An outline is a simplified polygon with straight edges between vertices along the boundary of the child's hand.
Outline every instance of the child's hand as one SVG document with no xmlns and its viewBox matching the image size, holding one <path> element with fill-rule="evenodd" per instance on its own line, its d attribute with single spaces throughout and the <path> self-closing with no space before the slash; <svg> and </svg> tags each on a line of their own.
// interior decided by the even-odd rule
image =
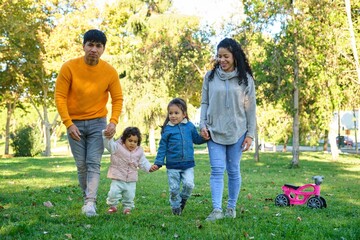
<svg viewBox="0 0 360 240">
<path fill-rule="evenodd" d="M 153 172 L 159 169 L 160 168 L 156 165 L 152 165 L 149 171 L 149 172 Z"/>
</svg>

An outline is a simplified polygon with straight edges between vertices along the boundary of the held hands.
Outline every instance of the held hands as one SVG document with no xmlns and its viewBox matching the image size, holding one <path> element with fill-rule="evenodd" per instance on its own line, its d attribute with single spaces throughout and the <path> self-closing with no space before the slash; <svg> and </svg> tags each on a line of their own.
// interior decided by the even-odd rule
<svg viewBox="0 0 360 240">
<path fill-rule="evenodd" d="M 205 127 L 201 129 L 200 134 L 205 140 L 209 140 L 210 139 L 210 135 L 208 129 Z"/>
<path fill-rule="evenodd" d="M 115 135 L 116 131 L 116 125 L 114 123 L 110 122 L 107 126 L 104 132 L 104 136 L 109 139 L 110 139 Z"/>
<path fill-rule="evenodd" d="M 153 172 L 158 170 L 160 168 L 156 165 L 152 165 L 149 171 L 149 172 Z"/>
<path fill-rule="evenodd" d="M 252 143 L 252 138 L 248 137 L 246 137 L 242 145 L 242 152 L 244 152 L 248 150 L 249 150 L 250 147 Z"/>
</svg>

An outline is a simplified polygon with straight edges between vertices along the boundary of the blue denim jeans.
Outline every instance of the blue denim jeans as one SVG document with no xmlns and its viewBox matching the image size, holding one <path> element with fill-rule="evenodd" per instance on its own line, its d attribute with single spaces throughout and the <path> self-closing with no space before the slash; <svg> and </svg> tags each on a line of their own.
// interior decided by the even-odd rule
<svg viewBox="0 0 360 240">
<path fill-rule="evenodd" d="M 187 199 L 190 197 L 195 185 L 194 184 L 194 168 L 189 168 L 184 170 L 178 169 L 167 169 L 168 181 L 169 185 L 170 197 L 169 202 L 170 200 L 170 206 L 173 208 L 179 208 L 180 206 L 181 199 Z M 182 182 L 182 189 L 180 193 L 180 186 Z"/>
<path fill-rule="evenodd" d="M 227 208 L 235 208 L 239 194 L 240 190 L 241 182 L 240 165 L 240 161 L 242 154 L 242 148 L 241 146 L 245 138 L 244 134 L 238 141 L 238 142 L 232 145 L 227 145 L 217 144 L 211 140 L 207 141 L 209 154 L 211 168 L 210 183 L 213 209 L 222 209 L 222 202 L 224 187 L 224 173 L 226 169 L 228 178 L 228 197 Z"/>
<path fill-rule="evenodd" d="M 78 178 L 79 183 L 83 193 L 85 204 L 88 202 L 95 202 L 100 178 L 100 168 L 102 155 L 104 151 L 103 141 L 102 136 L 102 130 L 106 128 L 106 118 L 96 118 L 98 119 L 86 120 L 77 120 L 73 121 L 79 130 L 81 134 L 81 140 L 77 141 L 73 140 L 68 134 L 68 139 L 71 149 L 73 155 L 76 163 Z"/>
</svg>

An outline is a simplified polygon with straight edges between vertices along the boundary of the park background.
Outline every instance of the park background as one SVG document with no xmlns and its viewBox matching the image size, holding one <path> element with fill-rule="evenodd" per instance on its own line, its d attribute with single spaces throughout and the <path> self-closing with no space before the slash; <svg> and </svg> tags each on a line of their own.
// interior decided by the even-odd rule
<svg viewBox="0 0 360 240">
<path fill-rule="evenodd" d="M 264 1 L 260 0 L 245 1 L 215 0 L 202 1 L 134 0 L 91 1 L 87 0 L 1 0 L 0 5 L 0 156 L 0 239 L 315 239 L 359 239 L 359 161 L 357 137 L 360 96 L 360 74 L 358 56 L 360 36 L 360 2 L 345 0 Z M 68 59 L 82 55 L 82 34 L 90 28 L 105 30 L 108 40 L 103 58 L 117 68 L 124 93 L 124 107 L 117 129 L 117 138 L 125 127 L 132 125 L 139 126 L 144 136 L 143 146 L 150 161 L 154 158 L 161 125 L 165 118 L 167 102 L 174 97 L 182 97 L 188 102 L 191 120 L 197 121 L 203 75 L 211 68 L 217 42 L 225 37 L 232 37 L 239 41 L 246 52 L 254 74 L 257 97 L 257 134 L 254 148 L 243 156 L 241 167 L 243 182 L 235 221 L 223 221 L 213 224 L 203 221 L 210 211 L 209 166 L 206 145 L 196 146 L 196 188 L 188 207 L 181 217 L 177 218 L 169 212 L 166 172 L 161 170 L 153 174 L 140 173 L 136 203 L 137 209 L 128 217 L 107 215 L 105 200 L 110 181 L 105 177 L 110 157 L 105 153 L 102 167 L 98 208 L 100 217 L 88 219 L 79 213 L 80 195 L 74 162 L 67 145 L 66 131 L 57 114 L 54 104 L 54 84 L 61 65 Z M 322 195 L 327 201 L 328 208 L 315 210 L 300 206 L 280 208 L 274 206 L 274 199 L 284 183 L 299 185 L 310 183 L 312 175 L 325 175 L 325 180 L 322 186 Z M 336 136 L 350 136 L 354 138 L 354 146 L 336 145 Z M 183 11 L 186 7 L 193 11 Z"/>
<path fill-rule="evenodd" d="M 226 36 L 234 38 L 240 42 L 248 57 L 254 74 L 257 97 L 257 132 L 255 142 L 255 158 L 259 158 L 258 147 L 267 143 L 283 146 L 284 152 L 290 144 L 293 154 L 293 166 L 298 165 L 300 146 L 322 146 L 324 151 L 329 151 L 329 144 L 334 159 L 338 158 L 340 143 L 336 144 L 336 136 L 355 136 L 353 147 L 357 153 L 357 119 L 351 127 L 342 126 L 340 116 L 343 111 L 351 111 L 356 119 L 359 106 L 360 72 L 357 52 L 360 38 L 360 3 L 356 1 L 241 1 L 206 1 L 194 8 L 199 15 L 185 14 L 178 1 L 160 0 L 110 1 L 75 1 L 68 0 L 13 1 L 1 1 L 1 52 L 0 59 L 1 146 L 5 157 L 14 154 L 14 144 L 14 139 L 29 128 L 39 131 L 40 150 L 33 151 L 31 155 L 40 154 L 50 156 L 59 139 L 66 137 L 66 132 L 54 107 L 54 86 L 57 74 L 64 61 L 82 55 L 82 34 L 91 27 L 105 31 L 108 39 L 103 59 L 109 61 L 118 71 L 124 94 L 123 112 L 117 128 L 118 132 L 130 125 L 138 126 L 144 135 L 146 148 L 152 154 L 156 152 L 156 142 L 159 136 L 159 128 L 165 117 L 167 104 L 172 97 L 183 97 L 189 105 L 190 116 L 194 119 L 200 104 L 201 87 L 204 74 L 211 68 L 217 42 Z"/>
</svg>

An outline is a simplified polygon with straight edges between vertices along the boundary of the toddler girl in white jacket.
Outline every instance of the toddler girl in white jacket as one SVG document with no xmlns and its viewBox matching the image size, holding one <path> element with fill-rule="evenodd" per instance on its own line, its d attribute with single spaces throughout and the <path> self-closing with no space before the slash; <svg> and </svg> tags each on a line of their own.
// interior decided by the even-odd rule
<svg viewBox="0 0 360 240">
<path fill-rule="evenodd" d="M 145 156 L 143 148 L 140 146 L 141 142 L 141 135 L 140 130 L 136 127 L 127 127 L 123 132 L 122 136 L 116 141 L 112 138 L 110 139 L 106 138 L 103 130 L 103 137 L 104 147 L 111 153 L 111 161 L 108 172 L 107 177 L 113 180 L 112 181 L 106 202 L 109 206 L 108 213 L 110 214 L 118 212 L 117 206 L 120 200 L 122 200 L 123 214 L 130 214 L 133 207 L 134 209 L 134 201 L 136 189 L 136 183 L 138 179 L 138 169 L 141 169 L 146 172 L 151 172 L 151 165 Z"/>
</svg>

